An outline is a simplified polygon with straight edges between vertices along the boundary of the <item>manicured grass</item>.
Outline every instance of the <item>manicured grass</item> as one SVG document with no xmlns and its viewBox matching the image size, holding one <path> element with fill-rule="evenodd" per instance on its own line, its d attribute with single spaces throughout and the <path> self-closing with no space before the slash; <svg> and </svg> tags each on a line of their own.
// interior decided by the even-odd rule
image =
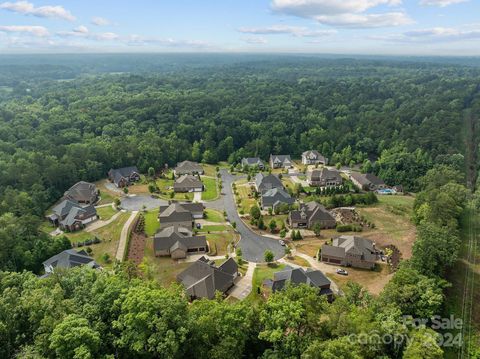
<svg viewBox="0 0 480 359">
<path fill-rule="evenodd" d="M 83 242 L 90 239 L 94 239 L 95 235 L 94 233 L 90 233 L 83 230 L 81 231 L 67 233 L 69 232 L 64 233 L 66 237 L 70 240 L 71 243 L 82 242 Z"/>
<path fill-rule="evenodd" d="M 276 221 L 277 225 L 277 231 L 281 230 L 282 226 L 282 223 L 286 223 L 287 217 L 287 215 L 286 214 L 280 215 L 271 215 L 273 216 L 268 215 L 264 216 L 264 222 L 267 227 L 267 230 L 269 230 L 269 224 L 273 218 Z"/>
<path fill-rule="evenodd" d="M 145 232 L 148 236 L 152 236 L 157 232 L 160 227 L 160 224 L 158 218 L 159 209 L 154 209 L 156 210 L 150 210 L 145 213 Z"/>
<path fill-rule="evenodd" d="M 99 216 L 101 220 L 107 220 L 117 213 L 117 210 L 113 209 L 112 206 L 109 206 L 105 207 L 97 208 L 97 213 Z"/>
<path fill-rule="evenodd" d="M 292 257 L 294 258 L 289 258 L 287 257 L 285 258 L 287 261 L 300 266 L 305 267 L 311 267 L 311 266 L 308 261 L 303 258 L 296 256 Z"/>
<path fill-rule="evenodd" d="M 103 240 L 108 240 L 117 241 L 120 239 L 120 235 L 124 225 L 130 216 L 130 213 L 126 212 L 128 213 L 123 213 L 113 222 L 106 226 L 102 227 L 97 230 L 92 232 L 92 234 L 98 237 Z"/>
<path fill-rule="evenodd" d="M 226 231 L 230 229 L 231 229 L 231 227 L 224 225 L 204 225 L 200 230 L 200 232 L 209 232 L 207 231 L 213 232 Z"/>
<path fill-rule="evenodd" d="M 216 222 L 221 223 L 225 222 L 225 220 L 223 215 L 224 214 L 219 211 L 212 209 L 209 208 L 205 209 L 205 216 L 206 214 L 205 220 L 212 222 Z"/>
<path fill-rule="evenodd" d="M 205 189 L 203 193 L 202 194 L 202 199 L 207 201 L 216 199 L 218 196 L 217 182 L 216 182 L 215 178 L 208 177 L 204 176 L 203 175 L 201 179 L 205 187 Z"/>
<path fill-rule="evenodd" d="M 285 189 L 290 188 L 292 190 L 293 190 L 295 185 L 294 183 L 289 177 L 283 176 L 281 180 L 282 183 L 285 188 Z"/>
<path fill-rule="evenodd" d="M 156 182 L 157 186 L 162 193 L 167 191 L 169 188 L 173 186 L 174 182 L 171 178 L 171 174 L 168 174 L 166 178 L 160 178 L 156 179 Z"/>
<path fill-rule="evenodd" d="M 285 268 L 284 264 L 273 263 L 269 265 L 265 264 L 257 264 L 253 274 L 252 287 L 252 292 L 247 296 L 246 300 L 250 302 L 257 303 L 265 299 L 261 294 L 258 294 L 258 288 L 260 288 L 261 293 L 265 292 L 268 296 L 270 291 L 267 289 L 262 287 L 262 284 L 265 279 L 273 279 L 274 273 L 280 271 Z"/>
</svg>

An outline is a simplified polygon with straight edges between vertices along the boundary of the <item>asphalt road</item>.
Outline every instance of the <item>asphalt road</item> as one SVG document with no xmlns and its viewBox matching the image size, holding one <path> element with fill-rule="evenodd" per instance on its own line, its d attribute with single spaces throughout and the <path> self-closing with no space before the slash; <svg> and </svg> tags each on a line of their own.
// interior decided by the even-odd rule
<svg viewBox="0 0 480 359">
<path fill-rule="evenodd" d="M 224 169 L 222 168 L 221 173 L 223 184 L 223 192 L 226 194 L 223 196 L 225 209 L 230 222 L 236 222 L 236 230 L 241 234 L 241 239 L 238 245 L 242 251 L 242 258 L 250 262 L 264 262 L 264 253 L 267 249 L 273 251 L 276 260 L 284 256 L 284 247 L 280 245 L 278 240 L 258 235 L 248 228 L 239 217 L 235 203 L 231 184 L 241 176 L 234 176 L 230 174 Z"/>
</svg>

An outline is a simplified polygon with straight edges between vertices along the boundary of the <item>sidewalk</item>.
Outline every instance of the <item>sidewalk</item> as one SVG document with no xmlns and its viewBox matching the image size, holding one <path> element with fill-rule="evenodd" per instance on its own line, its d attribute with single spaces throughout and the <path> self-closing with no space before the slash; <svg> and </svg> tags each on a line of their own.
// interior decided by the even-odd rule
<svg viewBox="0 0 480 359">
<path fill-rule="evenodd" d="M 120 239 L 117 250 L 116 255 L 116 259 L 119 261 L 123 261 L 125 254 L 126 247 L 129 231 L 130 226 L 136 217 L 138 213 L 138 211 L 133 211 L 128 219 L 124 225 L 121 232 Z"/>
<path fill-rule="evenodd" d="M 117 213 L 113 215 L 110 219 L 106 221 L 102 220 L 98 220 L 94 222 L 87 226 L 85 230 L 86 232 L 90 232 L 94 231 L 111 223 L 115 221 L 120 215 L 120 214 L 125 211 L 118 211 Z"/>
</svg>

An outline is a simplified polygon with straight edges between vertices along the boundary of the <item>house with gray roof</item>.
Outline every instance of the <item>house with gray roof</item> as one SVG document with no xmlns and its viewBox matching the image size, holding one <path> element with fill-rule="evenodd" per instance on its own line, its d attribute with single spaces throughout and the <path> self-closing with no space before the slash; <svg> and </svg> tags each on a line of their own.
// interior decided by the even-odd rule
<svg viewBox="0 0 480 359">
<path fill-rule="evenodd" d="M 290 155 L 270 155 L 269 163 L 271 168 L 273 169 L 280 168 L 288 169 L 293 167 L 294 163 L 291 159 Z"/>
<path fill-rule="evenodd" d="M 268 279 L 262 283 L 271 289 L 274 293 L 285 288 L 287 284 L 294 285 L 298 285 L 305 284 L 318 289 L 318 294 L 327 296 L 329 301 L 333 299 L 333 293 L 330 288 L 331 282 L 321 271 L 308 268 L 306 271 L 302 268 L 294 268 L 287 266 L 284 270 L 274 273 L 274 277 L 273 280 Z"/>
<path fill-rule="evenodd" d="M 294 210 L 289 213 L 288 222 L 291 228 L 311 228 L 317 223 L 319 223 L 322 229 L 331 228 L 336 228 L 336 220 L 324 206 L 316 202 L 312 201 L 305 204 L 301 203 L 298 210 Z"/>
<path fill-rule="evenodd" d="M 98 219 L 98 215 L 94 206 L 90 204 L 86 206 L 81 206 L 78 202 L 67 199 L 55 206 L 52 210 L 53 213 L 46 217 L 54 225 L 59 227 L 63 230 L 71 232 L 82 229 L 88 224 Z"/>
<path fill-rule="evenodd" d="M 315 165 L 319 164 L 326 165 L 327 163 L 327 159 L 317 151 L 315 150 L 310 150 L 302 153 L 302 164 L 307 165 Z"/>
<path fill-rule="evenodd" d="M 174 192 L 201 192 L 204 190 L 204 186 L 202 182 L 197 176 L 186 174 L 184 174 L 175 180 L 173 187 L 174 188 Z"/>
<path fill-rule="evenodd" d="M 89 256 L 87 252 L 83 250 L 77 251 L 73 249 L 69 249 L 62 252 L 54 256 L 43 262 L 44 269 L 45 273 L 42 277 L 47 277 L 52 274 L 55 270 L 60 269 L 68 269 L 79 266 L 87 266 L 96 269 L 102 268 L 95 262 L 93 258 Z"/>
<path fill-rule="evenodd" d="M 97 202 L 99 194 L 99 190 L 97 188 L 95 184 L 83 181 L 79 181 L 67 190 L 64 194 L 64 199 L 75 201 L 82 204 L 93 204 Z"/>
<path fill-rule="evenodd" d="M 317 187 L 332 187 L 341 186 L 343 182 L 343 179 L 339 171 L 335 170 L 328 169 L 324 167 L 323 168 L 310 171 L 307 174 L 307 181 L 310 186 Z"/>
<path fill-rule="evenodd" d="M 377 251 L 373 242 L 368 239 L 356 236 L 344 235 L 333 239 L 332 244 L 330 245 L 324 244 L 321 248 L 321 259 L 323 262 L 345 266 L 349 266 L 367 269 L 374 269 L 377 256 Z"/>
<path fill-rule="evenodd" d="M 241 161 L 242 170 L 246 170 L 247 168 L 251 168 L 255 167 L 259 169 L 259 170 L 263 170 L 265 169 L 265 165 L 263 161 L 259 158 L 257 157 L 254 157 L 250 158 L 243 158 Z"/>
<path fill-rule="evenodd" d="M 357 172 L 352 171 L 349 176 L 350 180 L 359 188 L 366 191 L 374 191 L 387 188 L 387 187 L 383 180 L 373 174 L 369 173 L 364 174 Z"/>
<path fill-rule="evenodd" d="M 199 219 L 203 218 L 204 207 L 202 203 L 184 203 L 174 202 L 170 204 L 165 206 L 160 206 L 159 213 L 158 217 L 161 225 L 163 228 L 171 226 L 179 227 L 181 226 L 187 228 L 193 228 L 195 219 Z"/>
<path fill-rule="evenodd" d="M 169 256 L 173 259 L 178 259 L 185 258 L 190 254 L 206 253 L 208 251 L 206 237 L 204 236 L 197 236 L 193 235 L 192 231 L 186 228 L 182 227 L 169 226 L 160 230 L 160 231 L 155 234 L 153 244 L 155 256 Z"/>
<path fill-rule="evenodd" d="M 116 187 L 121 188 L 126 187 L 139 180 L 140 178 L 140 173 L 135 165 L 134 166 L 126 167 L 115 169 L 111 169 L 108 173 L 109 180 L 114 183 Z"/>
<path fill-rule="evenodd" d="M 203 167 L 199 164 L 198 163 L 186 160 L 186 161 L 181 162 L 177 163 L 177 165 L 174 170 L 174 174 L 175 176 L 179 176 L 187 174 L 192 175 L 202 175 L 204 172 Z"/>
<path fill-rule="evenodd" d="M 229 258 L 219 266 L 216 265 L 214 261 L 211 261 L 204 257 L 203 256 L 178 275 L 177 276 L 177 281 L 183 285 L 187 294 L 191 300 L 199 298 L 204 298 L 213 299 L 217 291 L 224 294 L 234 285 L 234 281 L 238 274 L 238 266 L 233 258 Z"/>
<path fill-rule="evenodd" d="M 260 194 L 265 192 L 271 189 L 278 188 L 283 188 L 283 185 L 281 181 L 278 176 L 272 174 L 266 175 L 262 173 L 258 173 L 255 178 L 255 187 L 256 189 Z"/>
<path fill-rule="evenodd" d="M 270 208 L 275 209 L 278 205 L 282 204 L 293 205 L 296 201 L 282 188 L 275 188 L 268 190 L 261 195 L 261 207 L 264 209 Z"/>
</svg>

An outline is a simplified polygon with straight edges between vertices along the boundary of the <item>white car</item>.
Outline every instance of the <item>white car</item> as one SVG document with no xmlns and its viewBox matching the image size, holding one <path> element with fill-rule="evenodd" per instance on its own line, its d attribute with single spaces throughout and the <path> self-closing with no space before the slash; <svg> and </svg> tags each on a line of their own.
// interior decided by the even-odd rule
<svg viewBox="0 0 480 359">
<path fill-rule="evenodd" d="M 281 246 L 285 246 L 287 244 L 282 240 L 279 241 L 279 242 Z"/>
<path fill-rule="evenodd" d="M 337 275 L 338 274 L 347 276 L 348 274 L 348 272 L 346 270 L 342 269 L 341 270 L 340 268 L 336 270 Z"/>
</svg>

